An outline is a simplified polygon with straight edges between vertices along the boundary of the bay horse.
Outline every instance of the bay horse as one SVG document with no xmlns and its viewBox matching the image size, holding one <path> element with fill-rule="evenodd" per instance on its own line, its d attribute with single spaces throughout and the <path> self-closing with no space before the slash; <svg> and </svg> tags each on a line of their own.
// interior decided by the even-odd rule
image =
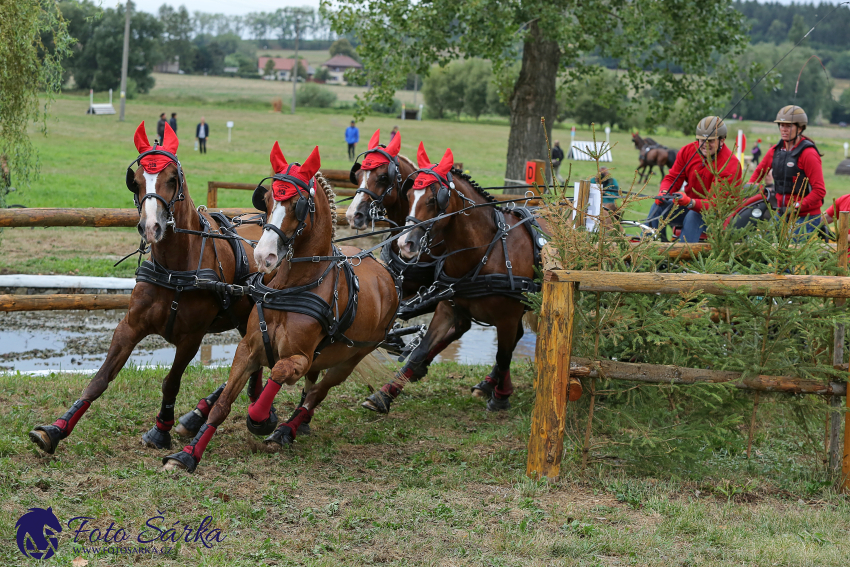
<svg viewBox="0 0 850 567">
<path fill-rule="evenodd" d="M 494 205 L 498 202 L 467 176 L 453 167 L 453 154 L 448 149 L 439 164 L 431 164 L 421 142 L 418 153 L 418 176 L 406 192 L 410 207 L 406 223 L 409 231 L 399 239 L 400 256 L 412 262 L 435 242 L 443 242 L 445 251 L 437 259 L 434 284 L 421 299 L 421 303 L 437 304 L 426 334 L 396 378 L 370 397 L 378 411 L 388 412 L 391 403 L 401 392 L 406 382 L 423 378 L 436 354 L 469 330 L 473 321 L 496 327 L 498 345 L 495 365 L 487 377 L 472 388 L 473 395 L 487 398 L 487 409 L 493 412 L 510 408 L 509 396 L 513 393 L 510 371 L 512 353 L 523 335 L 522 318 L 527 306 L 523 302 L 525 292 L 539 291 L 539 285 L 534 282 L 534 267 L 539 264 L 540 251 L 544 243 L 531 227 L 534 219 L 528 209 L 518 208 L 505 213 Z M 514 230 L 523 226 L 528 230 Z"/>
<path fill-rule="evenodd" d="M 671 167 L 677 155 L 677 150 L 672 150 L 656 142 L 651 138 L 642 138 L 636 132 L 632 136 L 635 149 L 639 149 L 639 161 L 640 165 L 638 169 L 640 174 L 638 183 L 643 183 L 644 179 L 648 180 L 653 170 L 653 166 L 659 166 L 661 176 L 665 176 L 664 167 Z M 647 166 L 649 170 L 647 174 L 646 170 Z"/>
<path fill-rule="evenodd" d="M 232 403 L 250 376 L 264 366 L 271 367 L 271 376 L 259 399 L 249 407 L 249 419 L 259 426 L 268 421 L 271 404 L 281 386 L 294 384 L 304 375 L 306 395 L 289 420 L 278 427 L 264 442 L 272 451 L 293 443 L 301 425 L 309 420 L 330 389 L 344 381 L 358 364 L 382 342 L 394 320 L 399 300 L 394 278 L 390 271 L 369 255 L 357 255 L 359 249 L 351 247 L 337 248 L 333 242 L 336 215 L 333 190 L 319 173 L 320 158 L 317 146 L 303 164 L 288 164 L 277 141 L 269 155 L 274 173 L 271 191 L 259 185 L 252 198 L 256 208 L 268 212 L 268 223 L 253 253 L 260 272 L 250 279 L 251 295 L 257 305 L 250 317 L 247 333 L 238 345 L 226 387 L 193 440 L 182 451 L 163 458 L 164 469 L 194 471 L 215 431 L 228 416 Z M 321 370 L 327 371 L 319 381 Z"/>
<path fill-rule="evenodd" d="M 161 145 L 150 146 L 143 121 L 136 130 L 134 139 L 139 155 L 128 167 L 126 181 L 140 215 L 137 228 L 142 238 L 141 250 L 146 243 L 150 248 L 150 262 L 143 263 L 137 271 L 137 282 L 131 294 L 128 311 L 115 330 L 105 361 L 72 407 L 51 425 L 36 426 L 28 436 L 44 453 L 53 454 L 61 440 L 69 436 L 77 423 L 93 402 L 101 396 L 123 367 L 136 345 L 148 335 L 159 335 L 177 347 L 173 363 L 163 382 L 161 408 L 152 427 L 142 438 L 143 445 L 156 448 L 170 448 L 175 404 L 184 370 L 195 356 L 205 334 L 237 328 L 243 335 L 252 306 L 247 297 L 234 297 L 227 292 L 226 286 L 240 283 L 256 266 L 245 242 L 232 240 L 222 245 L 208 235 L 226 230 L 227 218 L 196 210 L 188 190 L 182 168 L 176 156 L 179 140 L 167 123 Z M 245 226 L 237 231 L 244 238 L 259 238 L 261 231 L 258 226 Z M 251 397 L 259 396 L 262 376 L 258 373 L 252 377 Z M 199 286 L 199 282 L 211 284 L 205 288 Z M 134 171 L 131 167 L 137 163 L 141 166 Z"/>
</svg>

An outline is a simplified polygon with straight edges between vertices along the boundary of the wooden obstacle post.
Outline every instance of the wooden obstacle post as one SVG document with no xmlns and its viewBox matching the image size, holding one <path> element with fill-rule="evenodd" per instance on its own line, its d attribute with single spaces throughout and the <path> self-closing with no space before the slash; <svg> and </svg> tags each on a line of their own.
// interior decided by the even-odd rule
<svg viewBox="0 0 850 567">
<path fill-rule="evenodd" d="M 0 295 L 0 312 L 59 310 L 98 310 L 127 309 L 130 301 L 130 294 L 53 294 L 49 295 Z"/>
<path fill-rule="evenodd" d="M 527 476 L 537 479 L 544 477 L 553 479 L 559 476 L 566 422 L 566 411 L 570 381 L 570 360 L 572 344 L 575 286 L 548 282 L 543 284 L 543 296 L 536 352 L 537 372 L 534 382 L 536 397 L 532 415 L 531 430 L 528 448 Z"/>
<path fill-rule="evenodd" d="M 579 182 L 579 192 L 577 202 L 575 205 L 576 211 L 574 227 L 577 228 L 585 226 L 586 216 L 586 210 L 588 205 L 591 183 L 587 180 L 583 180 Z"/>
<path fill-rule="evenodd" d="M 840 411 L 841 399 L 836 396 L 830 396 L 829 403 L 835 411 L 831 412 L 829 428 L 828 441 L 829 469 L 835 472 L 841 469 L 841 460 L 839 456 L 839 441 L 842 417 Z M 837 245 L 838 263 L 840 268 L 846 269 L 848 260 L 848 230 L 850 230 L 850 212 L 839 212 L 838 217 L 838 228 Z M 834 332 L 833 365 L 837 370 L 843 364 L 844 352 L 845 329 L 843 324 L 837 324 Z M 846 299 L 838 298 L 834 301 L 837 309 L 843 308 L 846 303 Z M 845 446 L 845 455 L 847 450 Z"/>
</svg>

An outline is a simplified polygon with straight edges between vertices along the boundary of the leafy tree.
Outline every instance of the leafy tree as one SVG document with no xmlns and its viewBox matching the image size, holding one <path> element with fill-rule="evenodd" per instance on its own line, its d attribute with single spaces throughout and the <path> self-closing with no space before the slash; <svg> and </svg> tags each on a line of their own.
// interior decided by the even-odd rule
<svg viewBox="0 0 850 567">
<path fill-rule="evenodd" d="M 315 83 L 306 83 L 298 87 L 296 102 L 297 106 L 325 108 L 332 106 L 337 99 L 337 95 L 326 88 L 324 88 Z"/>
<path fill-rule="evenodd" d="M 777 44 L 783 42 L 787 36 L 788 28 L 781 20 L 774 20 L 771 24 L 767 31 L 767 38 Z"/>
<path fill-rule="evenodd" d="M 846 52 L 839 53 L 835 56 L 828 66 L 829 71 L 833 77 L 846 79 L 850 78 L 850 51 L 844 51 Z"/>
<path fill-rule="evenodd" d="M 465 78 L 465 86 L 463 98 L 463 111 L 477 120 L 487 109 L 488 103 L 487 98 L 488 90 L 488 86 L 492 81 L 492 68 L 489 62 L 481 60 L 470 60 L 465 63 L 463 71 Z"/>
<path fill-rule="evenodd" d="M 736 111 L 747 119 L 772 121 L 779 109 L 788 104 L 796 104 L 804 108 L 811 122 L 823 111 L 828 112 L 832 110 L 826 106 L 831 99 L 829 82 L 824 71 L 815 59 L 806 65 L 807 60 L 815 53 L 812 49 L 799 47 L 788 55 L 766 78 L 747 99 L 741 102 Z M 788 44 L 776 45 L 765 43 L 750 47 L 737 61 L 741 68 L 749 67 L 760 75 L 770 68 L 792 47 Z M 736 101 L 743 91 L 735 90 L 732 98 Z M 802 68 L 803 70 L 797 89 L 797 78 Z M 798 91 L 795 97 L 795 87 Z"/>
<path fill-rule="evenodd" d="M 179 58 L 180 68 L 186 72 L 191 72 L 194 68 L 194 62 L 197 52 L 197 48 L 192 42 L 193 24 L 191 16 L 185 6 L 176 9 L 164 3 L 158 10 L 158 18 L 163 27 L 162 42 L 162 56 L 167 61 L 172 61 L 175 57 Z"/>
<path fill-rule="evenodd" d="M 120 5 L 115 9 L 104 10 L 102 18 L 91 28 L 91 36 L 77 38 L 82 47 L 70 63 L 74 80 L 78 88 L 99 90 L 116 89 L 120 87 L 125 16 L 125 5 Z M 148 92 L 153 86 L 155 81 L 151 74 L 155 65 L 162 60 L 160 48 L 162 25 L 156 17 L 145 12 L 135 11 L 131 16 L 131 30 L 128 75 L 137 85 L 139 92 Z"/>
<path fill-rule="evenodd" d="M 844 122 L 846 123 L 850 122 L 850 89 L 845 89 L 837 102 L 832 109 L 831 118 L 831 122 L 836 123 Z"/>
<path fill-rule="evenodd" d="M 443 118 L 448 107 L 448 100 L 452 95 L 448 87 L 448 81 L 446 75 L 449 73 L 447 69 L 438 67 L 433 70 L 423 84 L 421 92 L 424 98 L 428 114 L 431 118 Z"/>
<path fill-rule="evenodd" d="M 793 22 L 788 32 L 787 39 L 790 42 L 795 44 L 803 38 L 809 30 L 811 28 L 806 25 L 804 18 L 801 14 L 796 14 L 794 17 Z M 808 37 L 802 41 L 800 45 L 808 45 Z"/>
<path fill-rule="evenodd" d="M 44 135 L 47 131 L 47 109 L 54 96 L 61 88 L 63 77 L 62 62 L 70 53 L 71 37 L 56 3 L 51 0 L 17 0 L 0 2 L 0 94 L 0 156 L 4 156 L 15 184 L 24 185 L 35 179 L 39 172 L 38 152 L 31 143 L 28 133 L 28 125 L 34 121 Z M 0 207 L 5 206 L 5 186 L 0 191 Z"/>
<path fill-rule="evenodd" d="M 619 59 L 621 68 L 630 70 L 623 78 L 635 93 L 654 86 L 659 97 L 649 102 L 652 120 L 661 123 L 668 117 L 676 100 L 683 99 L 693 108 L 704 108 L 706 100 L 721 100 L 737 80 L 732 59 L 722 55 L 738 55 L 747 42 L 741 14 L 731 9 L 731 0 L 708 2 L 683 2 L 676 0 L 586 0 L 580 3 L 564 0 L 519 0 L 510 3 L 497 0 L 484 0 L 474 3 L 440 0 L 421 2 L 414 0 L 322 0 L 321 8 L 337 33 L 353 32 L 363 47 L 359 51 L 373 87 L 358 101 L 360 114 L 367 112 L 369 103 L 375 99 L 389 100 L 411 71 L 425 76 L 434 62 L 444 65 L 455 59 L 477 57 L 491 60 L 497 75 L 502 73 L 520 56 L 523 65 L 509 97 L 511 118 L 505 178 L 521 179 L 526 159 L 548 156 L 541 120 L 542 116 L 550 128 L 557 109 L 556 84 L 561 73 L 573 80 L 584 78 L 587 70 L 581 59 L 591 53 Z"/>
<path fill-rule="evenodd" d="M 195 63 L 195 70 L 210 75 L 218 75 L 223 73 L 224 64 L 224 60 L 227 54 L 222 44 L 216 39 L 209 40 L 209 36 L 197 36 L 194 41 L 197 48 L 197 53 Z"/>
<path fill-rule="evenodd" d="M 359 62 L 360 60 L 355 49 L 347 38 L 340 38 L 332 44 L 329 50 L 329 55 L 332 57 L 338 54 L 346 55 Z"/>
<path fill-rule="evenodd" d="M 623 118 L 623 110 L 628 101 L 615 73 L 607 70 L 598 69 L 598 74 L 589 77 L 579 85 L 573 84 L 563 92 L 564 106 L 564 114 L 574 117 L 579 124 L 613 125 Z"/>
<path fill-rule="evenodd" d="M 265 67 L 264 65 L 263 75 L 267 77 L 275 74 L 275 64 L 274 60 L 270 58 L 266 62 Z"/>
<path fill-rule="evenodd" d="M 316 72 L 313 77 L 314 80 L 319 81 L 327 81 L 330 77 L 330 72 L 327 67 L 321 66 Z"/>
</svg>

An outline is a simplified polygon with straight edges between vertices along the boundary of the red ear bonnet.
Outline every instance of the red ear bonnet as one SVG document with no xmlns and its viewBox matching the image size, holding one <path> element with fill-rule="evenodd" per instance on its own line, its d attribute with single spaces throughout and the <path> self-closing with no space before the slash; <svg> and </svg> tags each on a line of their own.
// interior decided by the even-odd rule
<svg viewBox="0 0 850 567">
<path fill-rule="evenodd" d="M 167 167 L 172 161 L 167 157 L 162 155 L 152 154 L 141 159 L 141 165 L 147 173 L 158 173 Z M 179 145 L 179 141 L 176 135 L 168 123 L 166 123 L 163 145 L 159 147 L 175 156 Z M 143 121 L 138 127 L 134 136 L 134 142 L 136 147 L 140 154 L 155 148 L 149 145 Z"/>
<path fill-rule="evenodd" d="M 299 179 L 309 185 L 310 181 L 319 169 L 321 165 L 318 147 L 315 147 L 313 151 L 303 165 L 294 164 L 289 168 L 288 175 Z M 295 185 L 284 181 L 274 180 L 272 186 L 274 199 L 277 201 L 285 201 L 297 195 L 298 191 Z M 277 140 L 270 153 L 270 161 L 274 171 L 277 174 L 286 174 L 288 165 Z"/>
<path fill-rule="evenodd" d="M 419 168 L 427 168 L 431 166 L 431 162 L 425 150 L 423 142 L 420 142 L 417 152 L 417 162 Z"/>
<path fill-rule="evenodd" d="M 379 152 L 371 152 L 366 154 L 361 166 L 362 170 L 372 170 L 384 164 L 390 163 L 388 158 Z M 394 157 L 398 156 L 400 149 L 400 133 L 397 133 L 385 149 L 388 154 Z M 368 148 L 373 150 L 379 146 L 379 140 L 380 130 L 377 130 L 370 141 Z"/>
<path fill-rule="evenodd" d="M 424 147 L 420 143 L 419 162 L 419 168 L 430 168 L 444 178 L 448 172 L 452 169 L 454 163 L 453 156 L 451 149 L 447 149 L 439 164 L 433 165 L 429 163 L 423 164 L 422 159 L 423 155 L 427 161 L 427 156 L 424 151 Z M 423 189 L 436 182 L 441 182 L 434 174 L 420 172 L 415 181 L 413 187 L 415 189 Z"/>
</svg>

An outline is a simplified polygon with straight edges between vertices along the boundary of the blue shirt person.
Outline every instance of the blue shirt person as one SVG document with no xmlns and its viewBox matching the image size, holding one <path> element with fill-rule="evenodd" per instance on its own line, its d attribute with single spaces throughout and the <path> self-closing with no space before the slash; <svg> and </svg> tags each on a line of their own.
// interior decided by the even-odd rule
<svg viewBox="0 0 850 567">
<path fill-rule="evenodd" d="M 354 161 L 356 154 L 355 146 L 359 141 L 359 129 L 355 125 L 355 121 L 352 120 L 349 127 L 345 131 L 345 139 L 348 146 L 348 156 L 351 161 Z"/>
</svg>

